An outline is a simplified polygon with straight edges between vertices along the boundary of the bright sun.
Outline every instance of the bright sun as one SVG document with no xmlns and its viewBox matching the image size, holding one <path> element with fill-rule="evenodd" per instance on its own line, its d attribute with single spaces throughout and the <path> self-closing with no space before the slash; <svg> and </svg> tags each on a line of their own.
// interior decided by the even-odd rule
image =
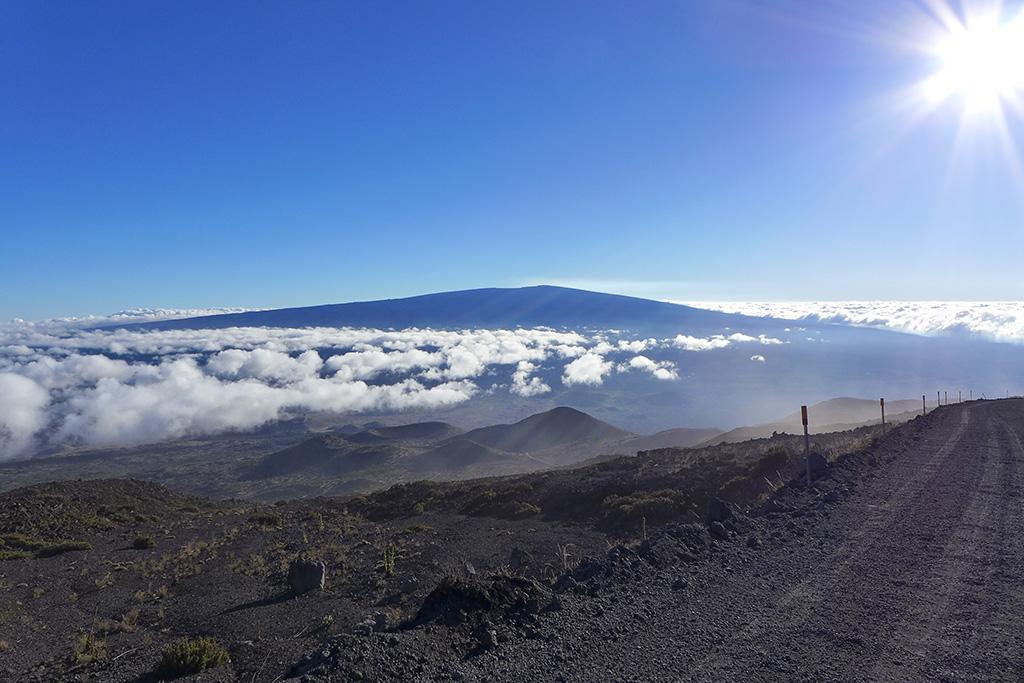
<svg viewBox="0 0 1024 683">
<path fill-rule="evenodd" d="M 925 82 L 927 96 L 936 104 L 953 97 L 961 97 L 966 112 L 988 112 L 1000 110 L 1004 102 L 1014 102 L 1024 94 L 1024 13 L 1010 22 L 1001 22 L 997 15 L 969 18 L 966 22 L 948 27 L 946 34 L 937 43 L 932 50 L 940 62 L 940 70 Z"/>
</svg>

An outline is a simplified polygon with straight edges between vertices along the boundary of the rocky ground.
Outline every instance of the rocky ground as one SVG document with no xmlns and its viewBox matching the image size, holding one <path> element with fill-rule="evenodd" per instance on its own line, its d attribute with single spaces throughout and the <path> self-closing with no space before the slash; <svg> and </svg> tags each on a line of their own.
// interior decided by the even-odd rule
<svg viewBox="0 0 1024 683">
<path fill-rule="evenodd" d="M 1022 663 L 1024 544 L 1021 540 L 1024 400 L 950 405 L 876 439 L 870 431 L 815 438 L 832 463 L 808 488 L 800 479 L 799 441 L 786 437 L 698 451 L 663 451 L 562 471 L 473 482 L 407 485 L 366 497 L 295 502 L 272 506 L 191 499 L 143 482 L 82 482 L 29 487 L 0 496 L 0 554 L 0 678 L 14 680 L 160 681 L 160 653 L 178 637 L 213 636 L 231 660 L 186 680 L 467 680 L 917 681 L 1020 680 Z M 297 597 L 288 586 L 288 566 L 303 556 L 325 564 L 326 587 Z"/>
</svg>

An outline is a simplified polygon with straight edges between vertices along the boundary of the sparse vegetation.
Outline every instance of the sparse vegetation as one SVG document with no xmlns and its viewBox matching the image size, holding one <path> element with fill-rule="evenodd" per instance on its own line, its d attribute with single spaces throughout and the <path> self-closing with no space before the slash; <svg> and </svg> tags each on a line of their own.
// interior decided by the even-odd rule
<svg viewBox="0 0 1024 683">
<path fill-rule="evenodd" d="M 48 557 L 67 552 L 89 550 L 93 547 L 87 541 L 67 540 L 50 541 L 17 533 L 7 533 L 0 540 L 0 559 L 26 559 L 32 557 Z"/>
<path fill-rule="evenodd" d="M 195 638 L 184 637 L 178 640 L 164 648 L 157 674 L 171 678 L 200 673 L 209 669 L 216 668 L 228 664 L 230 660 L 228 653 L 215 639 L 209 637 Z"/>
<path fill-rule="evenodd" d="M 132 547 L 137 550 L 150 549 L 154 548 L 156 545 L 155 539 L 151 536 L 138 536 L 133 540 Z"/>
<path fill-rule="evenodd" d="M 671 489 L 662 489 L 657 491 L 643 492 L 636 492 L 626 495 L 612 495 L 605 498 L 602 504 L 603 513 L 602 522 L 608 526 L 637 526 L 641 524 L 666 522 L 682 514 L 687 508 L 687 498 L 679 491 Z"/>
<path fill-rule="evenodd" d="M 136 630 L 141 611 L 137 608 L 131 608 L 121 617 L 120 624 L 121 630 L 127 633 L 131 633 Z"/>
<path fill-rule="evenodd" d="M 47 557 L 73 551 L 80 551 L 91 550 L 92 546 L 89 542 L 83 541 L 61 541 L 46 545 L 36 553 L 37 557 Z"/>
<path fill-rule="evenodd" d="M 395 575 L 397 555 L 398 550 L 396 544 L 390 542 L 386 542 L 383 547 L 381 560 L 378 564 L 378 568 L 383 571 L 384 575 L 390 577 Z"/>
<path fill-rule="evenodd" d="M 249 521 L 257 526 L 268 527 L 281 527 L 284 523 L 283 516 L 277 512 L 270 511 L 270 512 L 257 513 L 249 517 Z"/>
<path fill-rule="evenodd" d="M 87 631 L 77 636 L 72 647 L 72 660 L 75 665 L 82 666 L 101 661 L 107 659 L 107 645 L 106 640 L 98 637 L 91 631 Z"/>
<path fill-rule="evenodd" d="M 527 502 L 520 502 L 515 504 L 515 508 L 512 517 L 518 519 L 538 515 L 542 512 L 541 508 L 537 505 Z"/>
<path fill-rule="evenodd" d="M 22 550 L 12 550 L 0 549 L 0 561 L 9 560 L 19 560 L 30 559 L 34 556 L 31 552 Z"/>
</svg>

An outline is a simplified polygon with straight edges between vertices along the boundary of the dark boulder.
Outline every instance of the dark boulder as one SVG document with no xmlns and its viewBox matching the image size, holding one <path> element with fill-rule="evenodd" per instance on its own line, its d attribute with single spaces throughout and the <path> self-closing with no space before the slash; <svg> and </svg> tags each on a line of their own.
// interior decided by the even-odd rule
<svg viewBox="0 0 1024 683">
<path fill-rule="evenodd" d="M 514 571 L 520 571 L 530 566 L 534 560 L 532 554 L 517 546 L 512 549 L 510 554 L 509 567 Z"/>
<path fill-rule="evenodd" d="M 474 633 L 477 640 L 478 646 L 482 649 L 491 649 L 497 647 L 499 643 L 497 631 L 494 625 L 489 621 L 484 621 L 478 625 Z"/>
<path fill-rule="evenodd" d="M 428 623 L 440 623 L 451 625 L 462 623 L 474 614 L 498 619 L 520 617 L 538 613 L 552 601 L 551 592 L 532 579 L 512 576 L 494 576 L 484 579 L 451 577 L 443 580 L 425 599 L 413 621 L 413 626 Z"/>
<path fill-rule="evenodd" d="M 725 522 L 733 517 L 733 511 L 728 503 L 718 498 L 711 498 L 708 503 L 707 514 L 707 520 L 709 523 L 718 522 Z"/>
<path fill-rule="evenodd" d="M 830 465 L 826 457 L 819 453 L 813 452 L 808 455 L 808 464 L 812 479 L 818 478 L 825 474 L 828 470 Z"/>
<path fill-rule="evenodd" d="M 325 587 L 326 571 L 325 562 L 300 559 L 291 561 L 288 571 L 288 582 L 294 594 L 299 595 L 315 590 L 321 590 Z"/>
</svg>

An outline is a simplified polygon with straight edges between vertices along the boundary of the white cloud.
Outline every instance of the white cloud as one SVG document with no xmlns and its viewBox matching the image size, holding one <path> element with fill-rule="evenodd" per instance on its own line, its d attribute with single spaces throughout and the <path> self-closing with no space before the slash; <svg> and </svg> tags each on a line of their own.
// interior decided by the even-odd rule
<svg viewBox="0 0 1024 683">
<path fill-rule="evenodd" d="M 565 366 L 562 379 L 563 383 L 567 385 L 599 385 L 603 383 L 604 377 L 612 371 L 614 366 L 611 362 L 605 360 L 601 355 L 591 352 L 587 352 Z"/>
<path fill-rule="evenodd" d="M 696 302 L 688 304 L 708 309 L 759 317 L 816 321 L 885 328 L 922 335 L 969 335 L 1002 342 L 1024 343 L 1024 302 L 969 302 L 935 301 L 903 302 L 897 301 L 846 301 L 842 302 Z"/>
<path fill-rule="evenodd" d="M 620 365 L 619 370 L 624 372 L 633 369 L 647 372 L 657 379 L 666 381 L 677 379 L 678 375 L 675 364 L 669 361 L 656 361 L 642 355 L 637 355 L 632 358 L 626 363 Z"/>
<path fill-rule="evenodd" d="M 629 351 L 635 353 L 639 353 L 647 349 L 648 346 L 657 342 L 653 339 L 643 339 L 641 340 L 619 340 L 617 344 L 618 349 L 624 351 Z"/>
<path fill-rule="evenodd" d="M 757 354 L 759 355 L 755 355 L 751 356 L 750 360 L 756 362 L 760 362 L 762 363 L 766 362 L 765 356 L 761 355 Z"/>
<path fill-rule="evenodd" d="M 403 373 L 418 369 L 438 368 L 445 362 L 444 355 L 439 352 L 430 352 L 415 348 L 387 352 L 374 347 L 370 347 L 359 350 L 332 356 L 324 363 L 324 367 L 340 380 L 365 380 L 372 379 L 385 372 Z"/>
<path fill-rule="evenodd" d="M 156 378 L 143 383 L 131 384 L 108 378 L 78 392 L 67 401 L 66 412 L 58 437 L 94 445 L 137 443 L 184 436 L 253 428 L 280 417 L 288 409 L 335 411 L 397 410 L 445 405 L 468 400 L 477 388 L 470 382 L 443 383 L 429 388 L 412 379 L 389 385 L 371 386 L 362 381 L 344 382 L 308 376 L 293 383 L 276 386 L 253 379 L 226 381 L 208 374 L 192 359 L 179 359 L 160 364 Z"/>
<path fill-rule="evenodd" d="M 706 338 L 695 337 L 683 334 L 679 334 L 672 341 L 673 345 L 686 351 L 694 351 L 698 352 L 724 348 L 730 345 L 730 341 L 721 336 L 717 336 Z"/>
<path fill-rule="evenodd" d="M 46 389 L 27 377 L 9 373 L 0 373 L 0 459 L 21 455 L 30 449 L 34 443 L 36 434 L 45 426 L 45 410 L 49 402 L 49 395 Z"/>
<path fill-rule="evenodd" d="M 761 334 L 755 337 L 744 333 L 737 332 L 729 335 L 714 335 L 705 338 L 679 334 L 672 341 L 673 345 L 686 351 L 706 351 L 725 348 L 734 343 L 747 343 L 758 342 L 764 345 L 784 344 L 788 342 Z"/>
<path fill-rule="evenodd" d="M 515 394 L 525 397 L 529 397 L 544 394 L 551 391 L 551 387 L 537 377 L 531 377 L 531 375 L 537 368 L 534 364 L 528 361 L 520 361 L 512 378 L 512 385 L 510 391 Z"/>
<path fill-rule="evenodd" d="M 294 358 L 286 353 L 264 349 L 257 349 L 250 351 L 235 349 L 230 349 L 219 352 L 211 357 L 206 366 L 216 376 L 230 378 L 246 378 L 288 383 L 317 376 L 324 363 L 316 350 L 308 350 Z"/>
</svg>

